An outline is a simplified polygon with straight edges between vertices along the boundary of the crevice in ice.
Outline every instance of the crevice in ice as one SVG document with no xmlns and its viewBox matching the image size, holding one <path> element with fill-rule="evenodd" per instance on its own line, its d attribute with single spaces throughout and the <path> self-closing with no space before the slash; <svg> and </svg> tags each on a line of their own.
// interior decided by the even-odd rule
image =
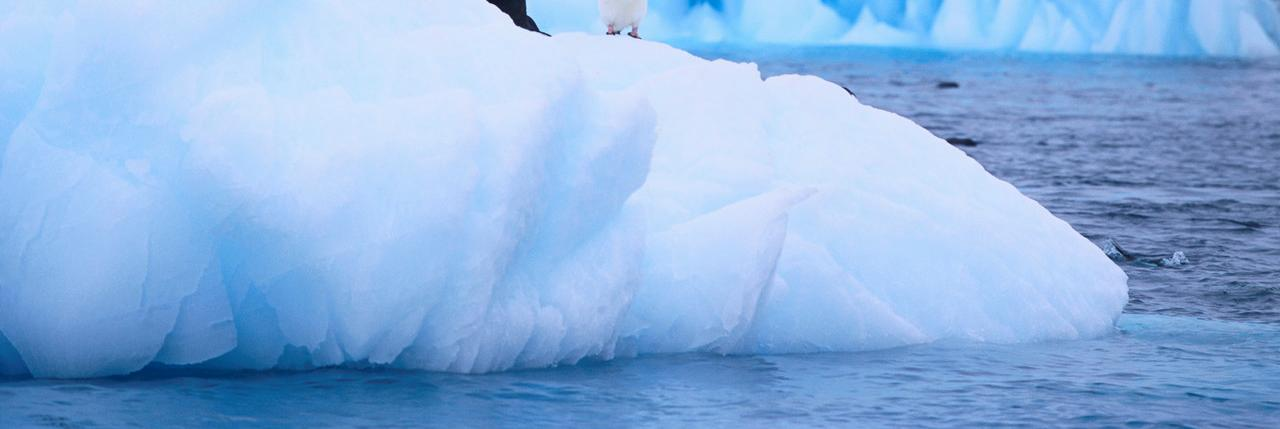
<svg viewBox="0 0 1280 429">
<path fill-rule="evenodd" d="M 16 348 L 11 344 L 2 331 L 0 331 L 0 377 L 13 377 L 29 375 L 29 372 L 22 357 Z"/>
</svg>

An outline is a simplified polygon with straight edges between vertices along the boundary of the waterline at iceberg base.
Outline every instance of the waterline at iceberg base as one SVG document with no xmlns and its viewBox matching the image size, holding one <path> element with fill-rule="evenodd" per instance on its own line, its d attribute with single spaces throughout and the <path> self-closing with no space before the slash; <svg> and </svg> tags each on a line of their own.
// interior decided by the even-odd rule
<svg viewBox="0 0 1280 429">
<path fill-rule="evenodd" d="M 297 369 L 355 364 L 470 373 L 573 364 L 581 360 L 695 351 L 742 354 L 869 350 L 950 339 L 1003 343 L 1096 337 L 1109 334 L 1127 298 L 1126 275 L 1090 241 L 971 159 L 905 118 L 861 104 L 836 85 L 809 76 L 762 78 L 754 65 L 700 59 L 662 44 L 571 34 L 549 38 L 512 27 L 509 19 L 484 2 L 430 1 L 306 3 L 265 9 L 256 3 L 18 4 L 0 22 L 0 53 L 0 72 L 13 77 L 0 91 L 0 271 L 0 369 L 13 376 L 88 377 L 131 373 L 152 364 L 214 369 Z"/>
</svg>

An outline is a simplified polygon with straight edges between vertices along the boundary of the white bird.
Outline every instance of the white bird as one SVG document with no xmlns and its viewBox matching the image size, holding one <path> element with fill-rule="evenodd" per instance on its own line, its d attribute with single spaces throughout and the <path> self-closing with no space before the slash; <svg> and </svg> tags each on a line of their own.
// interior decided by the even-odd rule
<svg viewBox="0 0 1280 429">
<path fill-rule="evenodd" d="M 631 27 L 631 31 L 627 35 L 639 39 L 639 26 L 647 14 L 647 0 L 598 0 L 598 4 L 601 18 L 608 28 L 607 35 L 619 35 L 624 28 Z"/>
</svg>

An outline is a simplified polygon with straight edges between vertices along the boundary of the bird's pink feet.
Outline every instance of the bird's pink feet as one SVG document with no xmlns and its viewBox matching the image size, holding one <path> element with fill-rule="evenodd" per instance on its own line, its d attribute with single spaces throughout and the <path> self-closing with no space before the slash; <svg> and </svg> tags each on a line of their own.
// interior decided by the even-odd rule
<svg viewBox="0 0 1280 429">
<path fill-rule="evenodd" d="M 633 27 L 631 32 L 628 33 L 629 36 L 635 39 L 642 39 L 639 35 L 638 25 L 637 27 Z"/>
<path fill-rule="evenodd" d="M 617 35 L 621 33 L 621 32 L 616 29 L 614 25 L 609 25 L 607 31 L 606 35 Z"/>
</svg>

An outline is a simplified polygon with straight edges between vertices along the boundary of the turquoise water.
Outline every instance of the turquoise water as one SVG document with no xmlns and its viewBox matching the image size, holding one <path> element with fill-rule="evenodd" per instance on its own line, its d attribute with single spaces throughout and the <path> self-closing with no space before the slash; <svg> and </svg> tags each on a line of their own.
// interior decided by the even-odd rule
<svg viewBox="0 0 1280 429">
<path fill-rule="evenodd" d="M 476 376 L 378 370 L 326 370 L 310 372 L 225 375 L 154 372 L 133 377 L 80 381 L 19 381 L 0 385 L 0 426 L 115 427 L 162 427 L 185 426 L 238 427 L 318 426 L 323 427 L 456 427 L 597 425 L 665 427 L 685 425 L 771 427 L 778 425 L 951 427 L 956 426 L 1076 426 L 1273 427 L 1280 411 L 1280 327 L 1262 324 L 1208 321 L 1182 317 L 1135 315 L 1122 317 L 1117 334 L 1099 340 L 1018 345 L 943 343 L 864 353 L 736 357 L 683 355 L 586 364 L 574 367 Z"/>
<path fill-rule="evenodd" d="M 1132 299 L 1114 334 L 1096 340 L 1013 345 L 950 342 L 863 353 L 769 356 L 678 355 L 582 364 L 574 367 L 474 376 L 350 368 L 294 373 L 196 373 L 156 367 L 134 376 L 80 381 L 0 380 L 0 427 L 272 427 L 293 426 L 366 427 L 549 426 L 852 426 L 856 427 L 1059 426 L 1276 427 L 1280 417 L 1280 112 L 1280 62 L 1266 61 L 972 55 L 845 48 L 778 49 L 693 46 L 701 56 L 759 62 L 764 74 L 812 73 L 846 85 L 866 103 L 907 115 L 941 136 L 973 138 L 980 144 L 965 150 L 998 176 L 1010 181 L 1106 249 L 1131 276 Z M 959 83 L 959 89 L 938 89 L 942 81 Z"/>
</svg>

